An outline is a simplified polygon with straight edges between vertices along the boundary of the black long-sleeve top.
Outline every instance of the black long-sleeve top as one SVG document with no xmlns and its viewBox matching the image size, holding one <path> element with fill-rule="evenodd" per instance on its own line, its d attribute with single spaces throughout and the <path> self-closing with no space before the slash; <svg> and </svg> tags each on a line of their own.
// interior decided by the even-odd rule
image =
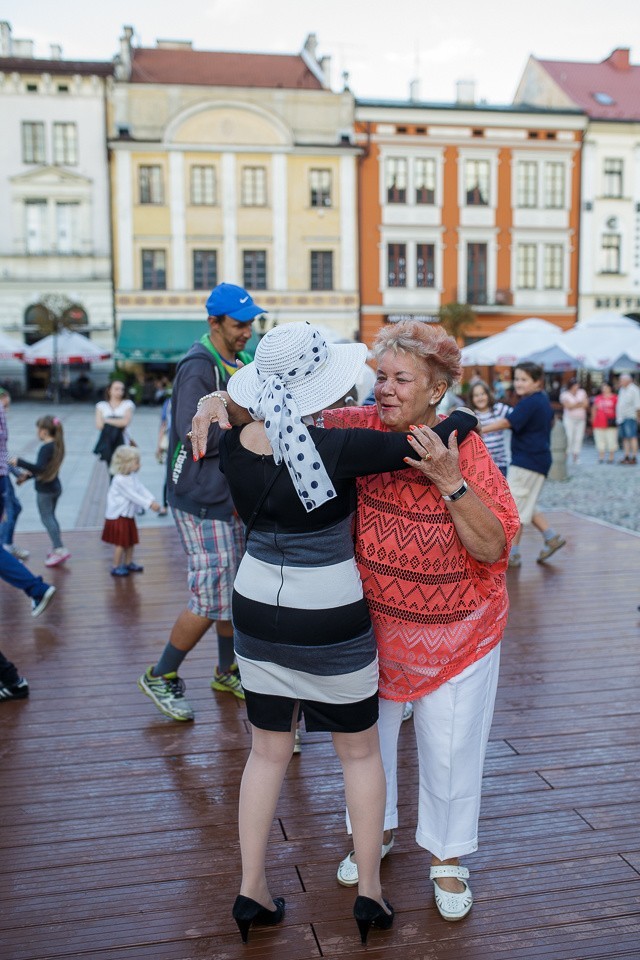
<svg viewBox="0 0 640 960">
<path fill-rule="evenodd" d="M 17 458 L 17 465 L 23 469 L 28 471 L 35 477 L 35 488 L 36 492 L 47 493 L 60 493 L 62 489 L 60 481 L 57 475 L 51 480 L 47 481 L 43 481 L 39 479 L 40 475 L 45 472 L 54 455 L 55 447 L 54 441 L 49 441 L 42 444 L 38 451 L 36 462 L 32 463 L 21 458 Z"/>
</svg>

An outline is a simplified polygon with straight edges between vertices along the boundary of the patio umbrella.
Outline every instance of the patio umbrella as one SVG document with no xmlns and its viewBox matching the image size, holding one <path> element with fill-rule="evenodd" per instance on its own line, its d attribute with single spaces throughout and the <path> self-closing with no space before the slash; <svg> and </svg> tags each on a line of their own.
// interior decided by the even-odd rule
<svg viewBox="0 0 640 960">
<path fill-rule="evenodd" d="M 2 333 L 0 333 L 0 360 L 17 359 L 21 359 L 25 349 L 25 345 L 22 343 L 9 337 Z"/>
<path fill-rule="evenodd" d="M 88 338 L 79 333 L 64 329 L 60 333 L 48 335 L 24 350 L 24 361 L 30 365 L 41 365 L 90 363 L 110 358 L 111 354 L 95 344 Z"/>
<path fill-rule="evenodd" d="M 640 356 L 640 326 L 634 321 L 622 315 L 608 312 L 603 312 L 584 319 L 561 336 L 557 344 L 574 355 L 583 367 L 594 370 L 615 369 L 634 369 L 636 361 L 631 358 Z"/>
<path fill-rule="evenodd" d="M 545 349 L 557 341 L 562 334 L 562 328 L 540 318 L 530 318 L 514 324 L 502 332 L 486 338 L 462 349 L 462 362 L 464 366 L 476 365 L 481 366 L 514 366 L 518 361 L 529 359 L 531 354 Z"/>
<path fill-rule="evenodd" d="M 580 369 L 584 365 L 573 352 L 566 347 L 562 345 L 562 336 L 558 342 L 549 346 L 545 349 L 532 354 L 527 359 L 542 367 L 545 372 L 560 372 Z"/>
</svg>

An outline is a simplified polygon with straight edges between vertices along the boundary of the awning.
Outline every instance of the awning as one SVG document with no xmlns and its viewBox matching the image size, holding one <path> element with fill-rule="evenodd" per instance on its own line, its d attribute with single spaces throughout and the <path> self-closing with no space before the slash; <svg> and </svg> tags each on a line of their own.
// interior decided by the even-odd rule
<svg viewBox="0 0 640 960">
<path fill-rule="evenodd" d="M 208 330 L 206 318 L 202 320 L 176 319 L 122 319 L 114 355 L 117 360 L 127 360 L 137 362 L 158 362 L 175 363 L 181 359 L 195 341 L 199 340 Z"/>
<path fill-rule="evenodd" d="M 206 318 L 202 320 L 180 319 L 122 319 L 114 356 L 118 360 L 126 360 L 134 362 L 165 363 L 177 363 L 186 353 L 194 342 L 198 341 L 208 330 Z M 255 331 L 246 349 L 252 354 L 255 350 L 258 340 Z"/>
</svg>

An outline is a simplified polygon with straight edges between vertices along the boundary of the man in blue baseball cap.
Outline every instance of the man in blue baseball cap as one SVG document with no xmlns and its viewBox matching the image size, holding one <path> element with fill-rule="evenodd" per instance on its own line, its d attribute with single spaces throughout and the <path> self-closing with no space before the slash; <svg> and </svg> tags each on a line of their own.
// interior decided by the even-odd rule
<svg viewBox="0 0 640 960">
<path fill-rule="evenodd" d="M 168 499 L 188 560 L 188 583 L 191 595 L 188 606 L 178 617 L 160 659 L 139 678 L 138 685 L 164 715 L 176 720 L 193 720 L 194 712 L 184 695 L 184 683 L 178 676 L 178 669 L 186 656 L 215 622 L 218 642 L 218 661 L 211 683 L 212 689 L 244 699 L 238 668 L 234 661 L 231 603 L 234 578 L 244 550 L 244 528 L 234 509 L 227 483 L 219 468 L 218 440 L 220 431 L 217 425 L 212 425 L 206 456 L 194 462 L 192 450 L 186 439 L 199 399 L 224 388 L 237 368 L 252 359 L 244 350 L 251 336 L 253 318 L 265 312 L 243 287 L 221 282 L 211 293 L 206 302 L 209 329 L 178 364 L 172 390 L 172 412 L 169 438 L 167 487 Z"/>
</svg>

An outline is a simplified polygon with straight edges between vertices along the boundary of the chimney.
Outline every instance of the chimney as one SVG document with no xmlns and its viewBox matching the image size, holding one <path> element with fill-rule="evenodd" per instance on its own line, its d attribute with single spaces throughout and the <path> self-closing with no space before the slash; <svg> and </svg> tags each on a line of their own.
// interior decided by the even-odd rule
<svg viewBox="0 0 640 960">
<path fill-rule="evenodd" d="M 317 61 L 316 53 L 318 44 L 317 37 L 316 33 L 310 33 L 307 37 L 304 44 L 304 48 L 307 52 L 313 59 Z"/>
<path fill-rule="evenodd" d="M 630 69 L 630 64 L 629 60 L 630 54 L 630 48 L 616 48 L 604 62 L 611 65 L 615 69 L 621 71 L 625 71 Z"/>
<path fill-rule="evenodd" d="M 6 21 L 0 21 L 0 56 L 5 57 L 11 56 L 12 52 L 12 46 L 11 25 Z"/>
<path fill-rule="evenodd" d="M 319 63 L 320 68 L 325 78 L 326 86 L 329 87 L 331 83 L 331 56 L 327 55 L 321 57 Z"/>
<path fill-rule="evenodd" d="M 456 83 L 456 104 L 466 104 L 471 105 L 475 104 L 475 80 L 458 80 Z"/>
<path fill-rule="evenodd" d="M 34 41 L 24 39 L 22 40 L 14 39 L 12 45 L 12 55 L 19 58 L 32 59 L 34 58 Z"/>
<path fill-rule="evenodd" d="M 418 102 L 420 99 L 420 80 L 416 78 L 410 81 L 409 88 L 409 98 L 411 102 Z"/>
<path fill-rule="evenodd" d="M 50 60 L 62 60 L 62 48 L 60 44 L 50 44 Z"/>
<path fill-rule="evenodd" d="M 133 26 L 123 26 L 123 34 L 120 39 L 120 52 L 116 60 L 116 79 L 128 81 L 131 77 L 132 57 L 132 39 L 134 32 Z"/>
</svg>

